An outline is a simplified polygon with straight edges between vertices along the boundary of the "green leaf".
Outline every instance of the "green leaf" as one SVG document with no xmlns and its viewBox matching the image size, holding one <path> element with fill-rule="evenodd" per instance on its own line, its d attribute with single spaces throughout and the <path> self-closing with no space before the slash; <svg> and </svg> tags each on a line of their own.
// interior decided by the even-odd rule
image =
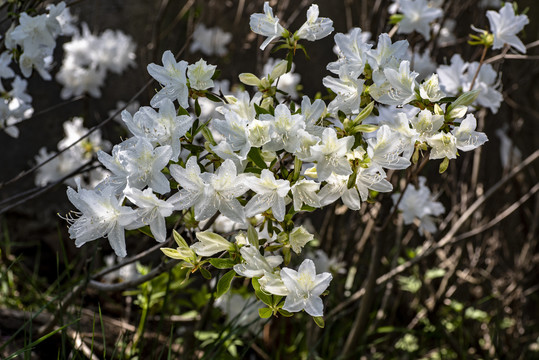
<svg viewBox="0 0 539 360">
<path fill-rule="evenodd" d="M 175 230 L 173 230 L 173 237 L 179 248 L 189 248 L 189 246 L 183 237 Z"/>
<path fill-rule="evenodd" d="M 453 109 L 459 106 L 468 106 L 472 104 L 479 95 L 481 91 L 480 89 L 476 89 L 464 93 L 458 97 L 455 101 L 448 106 L 446 110 L 446 114 L 450 113 Z"/>
<path fill-rule="evenodd" d="M 190 115 L 188 111 L 181 106 L 179 106 L 177 113 L 178 116 L 185 115 L 189 116 Z"/>
<path fill-rule="evenodd" d="M 434 268 L 426 271 L 425 276 L 426 279 L 433 279 L 437 278 L 442 277 L 445 275 L 446 271 L 443 269 L 438 268 Z"/>
<path fill-rule="evenodd" d="M 230 270 L 222 276 L 219 280 L 217 284 L 217 287 L 215 297 L 218 298 L 227 292 L 230 288 L 231 283 L 235 275 L 235 271 L 234 270 Z"/>
<path fill-rule="evenodd" d="M 171 258 L 184 260 L 182 259 L 184 259 L 182 255 L 181 256 L 177 249 L 169 248 L 161 248 L 160 250 L 167 256 Z"/>
<path fill-rule="evenodd" d="M 358 125 L 359 124 L 370 115 L 374 107 L 374 101 L 371 101 L 368 105 L 364 107 L 364 108 L 357 116 L 354 120 L 353 123 L 354 125 Z"/>
<path fill-rule="evenodd" d="M 211 273 L 208 270 L 203 267 L 199 267 L 200 272 L 205 279 L 210 280 L 212 277 Z"/>
<path fill-rule="evenodd" d="M 244 171 L 244 173 L 252 173 L 261 174 L 262 169 L 253 167 L 247 167 Z"/>
<path fill-rule="evenodd" d="M 262 169 L 266 169 L 268 167 L 267 166 L 261 155 L 261 150 L 258 148 L 254 147 L 249 151 L 248 156 L 248 158 L 256 165 L 260 168 Z"/>
<path fill-rule="evenodd" d="M 153 234 L 152 234 L 149 226 L 143 226 L 145 227 L 138 228 L 138 232 L 139 231 L 144 234 L 154 239 L 154 238 Z"/>
<path fill-rule="evenodd" d="M 252 283 L 253 287 L 255 290 L 255 295 L 263 302 L 268 306 L 272 306 L 273 304 L 272 300 L 272 296 L 264 293 L 261 289 L 257 278 L 252 278 Z"/>
<path fill-rule="evenodd" d="M 213 135 L 207 126 L 203 126 L 202 129 L 202 134 L 204 137 L 211 145 L 216 146 L 217 144 L 213 137 Z"/>
<path fill-rule="evenodd" d="M 197 98 L 195 101 L 195 113 L 197 117 L 200 117 L 201 112 L 201 108 L 199 103 L 199 99 Z"/>
<path fill-rule="evenodd" d="M 235 262 L 231 259 L 224 259 L 216 258 L 213 258 L 209 259 L 210 264 L 216 268 L 221 269 L 227 269 L 232 268 L 235 264 Z"/>
<path fill-rule="evenodd" d="M 288 317 L 292 317 L 293 315 L 293 314 L 287 311 L 282 309 L 278 309 L 278 312 L 283 316 Z"/>
<path fill-rule="evenodd" d="M 440 174 L 444 173 L 447 169 L 449 165 L 449 158 L 445 157 L 441 164 L 440 163 L 439 172 Z"/>
<path fill-rule="evenodd" d="M 323 318 L 324 317 L 313 317 L 314 322 L 315 320 L 316 325 L 320 327 L 320 328 L 324 328 L 325 326 L 325 322 Z"/>
<path fill-rule="evenodd" d="M 286 71 L 289 72 L 290 72 L 293 64 L 293 59 L 294 55 L 292 50 L 290 50 L 287 55 L 287 59 L 286 57 L 287 63 L 287 67 Z"/>
<path fill-rule="evenodd" d="M 211 79 L 214 80 L 218 79 L 219 78 L 221 74 L 221 70 L 217 69 L 213 72 L 215 73 L 213 74 Z"/>
<path fill-rule="evenodd" d="M 404 17 L 404 15 L 402 14 L 394 14 L 392 15 L 391 15 L 389 20 L 389 24 L 394 25 L 399 23 Z"/>
<path fill-rule="evenodd" d="M 206 98 L 207 98 L 212 101 L 218 103 L 224 102 L 220 99 L 220 98 L 213 94 L 209 92 L 207 93 L 206 94 Z"/>
<path fill-rule="evenodd" d="M 261 318 L 265 319 L 271 317 L 273 313 L 272 309 L 265 307 L 266 308 L 262 308 L 258 309 L 259 315 Z"/>
<path fill-rule="evenodd" d="M 251 245 L 252 246 L 256 248 L 260 247 L 259 246 L 259 242 L 258 233 L 254 227 L 250 224 L 248 225 L 247 236 L 248 240 Z"/>
<path fill-rule="evenodd" d="M 257 115 L 264 114 L 269 114 L 271 113 L 267 110 L 263 108 L 256 104 L 253 104 Z"/>
</svg>

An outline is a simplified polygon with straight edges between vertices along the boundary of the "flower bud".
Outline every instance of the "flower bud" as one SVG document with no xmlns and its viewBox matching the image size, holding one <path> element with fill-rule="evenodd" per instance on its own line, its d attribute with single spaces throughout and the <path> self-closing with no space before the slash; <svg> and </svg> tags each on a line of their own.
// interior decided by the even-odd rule
<svg viewBox="0 0 539 360">
<path fill-rule="evenodd" d="M 253 86 L 259 86 L 261 82 L 259 78 L 253 74 L 251 73 L 243 73 L 239 75 L 239 79 L 243 84 Z"/>
<path fill-rule="evenodd" d="M 276 64 L 273 68 L 270 74 L 270 78 L 274 80 L 285 74 L 287 69 L 287 62 L 286 60 L 282 60 Z"/>
</svg>

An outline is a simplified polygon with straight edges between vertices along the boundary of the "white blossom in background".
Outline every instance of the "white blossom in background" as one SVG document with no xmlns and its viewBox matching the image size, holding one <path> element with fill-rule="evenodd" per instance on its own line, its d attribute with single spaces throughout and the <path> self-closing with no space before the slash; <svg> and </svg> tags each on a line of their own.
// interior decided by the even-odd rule
<svg viewBox="0 0 539 360">
<path fill-rule="evenodd" d="M 416 31 L 422 35 L 427 41 L 430 40 L 430 23 L 439 18 L 443 15 L 443 10 L 434 4 L 430 4 L 425 0 L 401 0 L 400 2 L 399 11 L 403 14 L 403 18 L 399 23 L 397 33 L 408 34 Z"/>
<path fill-rule="evenodd" d="M 190 47 L 190 52 L 194 53 L 198 51 L 202 52 L 205 56 L 211 56 L 215 55 L 221 57 L 225 56 L 228 53 L 227 46 L 232 39 L 232 34 L 218 27 L 206 28 L 205 24 L 198 24 L 193 32 L 192 43 Z"/>
<path fill-rule="evenodd" d="M 312 260 L 307 259 L 302 262 L 297 271 L 286 267 L 282 269 L 280 273 L 282 280 L 288 291 L 283 308 L 285 310 L 291 312 L 298 312 L 304 309 L 310 316 L 323 316 L 323 303 L 320 296 L 328 287 L 332 279 L 332 275 L 326 272 L 317 275 L 315 266 Z"/>
<path fill-rule="evenodd" d="M 506 44 L 509 45 L 522 53 L 526 53 L 526 48 L 522 42 L 517 36 L 518 33 L 522 31 L 525 25 L 529 23 L 529 18 L 525 15 L 515 15 L 513 4 L 509 2 L 506 2 L 499 12 L 491 10 L 487 11 L 486 15 L 489 21 L 491 31 L 494 35 L 493 50 L 500 49 Z"/>
<path fill-rule="evenodd" d="M 9 66 L 12 61 L 12 59 L 11 54 L 10 54 L 6 51 L 4 51 L 0 56 L 0 92 L 4 92 L 5 90 L 2 84 L 1 78 L 2 79 L 3 78 L 7 79 L 8 78 L 13 78 L 15 75 L 14 71 Z"/>
<path fill-rule="evenodd" d="M 62 153 L 44 165 L 37 169 L 34 181 L 37 186 L 45 186 L 48 184 L 59 180 L 73 172 L 85 164 L 90 164 L 93 157 L 100 151 L 110 151 L 111 145 L 109 141 L 102 139 L 101 130 L 96 130 L 80 141 L 77 141 L 90 132 L 89 129 L 85 128 L 83 124 L 83 119 L 79 117 L 75 117 L 63 123 L 64 132 L 65 136 L 57 143 L 57 149 Z M 72 187 L 78 184 L 83 188 L 93 188 L 107 176 L 108 172 L 100 168 L 95 168 L 90 171 L 83 174 L 77 174 L 72 177 L 65 180 L 64 182 Z M 57 153 L 55 152 L 48 152 L 44 146 L 34 158 L 36 163 L 41 164 Z"/>
<path fill-rule="evenodd" d="M 101 89 L 104 84 L 107 72 L 121 73 L 129 66 L 135 66 L 135 44 L 129 36 L 120 31 L 107 30 L 98 36 L 92 34 L 87 25 L 82 23 L 82 34 L 76 33 L 71 40 L 63 45 L 64 51 L 64 56 L 61 67 L 56 76 L 56 80 L 63 86 L 61 97 L 65 99 L 75 96 L 87 94 L 97 98 L 101 97 Z"/>
<path fill-rule="evenodd" d="M 496 136 L 500 139 L 500 158 L 502 166 L 504 170 L 508 170 L 515 165 L 520 163 L 522 158 L 522 154 L 520 150 L 516 146 L 511 138 L 507 135 L 507 127 L 499 129 L 496 130 Z"/>
<path fill-rule="evenodd" d="M 398 205 L 398 209 L 402 212 L 404 224 L 408 225 L 414 222 L 415 217 L 419 220 L 419 226 L 418 230 L 422 236 L 425 231 L 431 233 L 435 233 L 437 230 L 433 217 L 439 216 L 445 212 L 445 209 L 441 203 L 434 200 L 429 188 L 425 185 L 426 181 L 425 177 L 419 176 L 419 183 L 417 188 L 410 184 L 406 189 Z M 402 194 L 393 194 L 392 197 L 394 204 L 398 201 Z"/>
<path fill-rule="evenodd" d="M 32 16 L 28 15 L 26 12 L 22 12 L 19 17 L 19 24 L 11 28 L 6 32 L 5 39 L 5 45 L 7 49 L 12 50 L 19 46 L 23 49 L 19 59 L 19 66 L 22 73 L 25 77 L 30 77 L 34 69 L 38 72 L 43 79 L 47 80 L 51 79 L 48 69 L 50 64 L 49 59 L 52 59 L 53 52 L 56 45 L 56 38 L 61 34 L 62 30 L 57 18 L 64 10 L 66 6 L 64 2 L 61 2 L 57 5 L 52 5 L 48 7 L 49 13 Z"/>
<path fill-rule="evenodd" d="M 19 131 L 16 125 L 25 119 L 31 117 L 34 111 L 31 105 L 32 97 L 27 92 L 27 81 L 22 79 L 16 74 L 10 85 L 11 89 L 7 91 L 3 89 L 0 81 L 0 94 L 2 95 L 0 99 L 0 130 L 4 131 L 10 136 L 14 138 L 18 138 Z M 7 78 L 10 74 L 9 67 L 0 71 L 4 73 Z"/>
<path fill-rule="evenodd" d="M 68 7 L 64 7 L 60 14 L 56 18 L 56 19 L 60 25 L 61 31 L 60 35 L 67 36 L 72 36 L 78 33 L 78 29 L 75 24 L 78 20 L 78 16 L 72 15 Z M 51 4 L 47 5 L 47 10 L 52 13 L 54 8 L 58 6 L 61 10 L 61 2 L 57 5 Z"/>
<path fill-rule="evenodd" d="M 479 65 L 478 61 L 470 63 L 464 61 L 459 54 L 455 54 L 451 59 L 451 65 L 440 65 L 437 70 L 440 89 L 450 96 L 458 96 L 460 93 L 477 89 L 481 90 L 473 105 L 479 105 L 489 108 L 495 114 L 498 110 L 503 100 L 502 93 L 498 91 L 499 85 L 496 72 L 490 64 L 483 64 L 480 69 L 474 84 L 473 89 L 470 88 L 475 74 Z"/>
<path fill-rule="evenodd" d="M 440 47 L 444 47 L 452 45 L 456 43 L 457 39 L 454 33 L 457 23 L 454 19 L 446 18 L 443 22 L 443 24 L 436 23 L 432 24 L 432 32 L 437 35 L 437 43 Z"/>
</svg>

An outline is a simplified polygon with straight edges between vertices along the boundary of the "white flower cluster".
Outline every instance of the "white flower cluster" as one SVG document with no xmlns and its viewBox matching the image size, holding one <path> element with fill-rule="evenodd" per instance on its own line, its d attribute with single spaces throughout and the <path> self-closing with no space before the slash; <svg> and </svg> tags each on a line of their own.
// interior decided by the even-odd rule
<svg viewBox="0 0 539 360">
<path fill-rule="evenodd" d="M 33 109 L 31 105 L 32 97 L 26 91 L 27 85 L 27 81 L 22 79 L 14 74 L 13 70 L 9 66 L 11 59 L 7 53 L 3 53 L 0 57 L 0 94 L 2 95 L 0 99 L 0 130 L 4 130 L 10 136 L 17 138 L 19 134 L 19 130 L 15 125 L 21 121 L 30 117 L 33 113 Z M 11 89 L 7 92 L 1 82 L 1 78 L 11 78 L 15 77 L 11 84 Z"/>
<path fill-rule="evenodd" d="M 86 24 L 82 24 L 82 35 L 77 31 L 71 40 L 63 45 L 65 55 L 60 69 L 55 78 L 63 87 L 60 95 L 64 99 L 88 93 L 95 98 L 101 97 L 101 88 L 104 84 L 108 71 L 118 74 L 122 73 L 128 66 L 134 66 L 135 50 L 136 46 L 131 37 L 120 31 L 106 30 L 98 36 L 92 34 Z"/>
<path fill-rule="evenodd" d="M 294 226 L 294 214 L 324 207 L 340 199 L 349 209 L 356 210 L 373 194 L 391 192 L 394 188 L 386 176 L 386 170 L 405 170 L 420 158 L 442 159 L 441 171 L 462 151 L 474 150 L 488 140 L 484 133 L 476 131 L 476 120 L 468 107 L 474 103 L 491 107 L 493 79 L 480 72 L 472 92 L 464 82 L 473 72 L 473 64 L 456 64 L 425 75 L 421 82 L 407 59 L 408 41 L 392 42 L 388 34 L 379 35 L 377 44 L 371 44 L 359 28 L 335 36 L 338 59 L 326 66 L 335 76 L 324 77 L 323 84 L 336 95 L 330 103 L 304 96 L 299 104 L 278 101 L 278 81 L 291 72 L 293 54 L 302 39 L 311 41 L 325 37 L 333 31 L 331 20 L 319 17 L 318 7 L 312 4 L 307 13 L 307 21 L 294 35 L 283 28 L 266 1 L 263 14 L 252 14 L 251 27 L 254 32 L 268 37 L 261 48 L 274 39 L 284 40 L 283 47 L 290 50 L 287 60 L 275 61 L 262 79 L 248 73 L 240 74 L 240 82 L 258 88 L 254 95 L 244 92 L 222 98 L 211 92 L 216 67 L 201 59 L 193 64 L 177 60 L 169 50 L 162 55 L 162 65 L 150 64 L 146 69 L 161 87 L 147 106 L 140 107 L 133 115 L 124 110 L 122 119 L 133 136 L 112 148 L 111 154 L 99 150 L 98 158 L 111 175 L 91 190 L 68 188 L 68 197 L 80 212 L 70 220 L 70 234 L 77 246 L 105 236 L 118 256 L 127 255 L 124 231 L 149 226 L 156 241 L 163 242 L 167 238 L 166 218 L 179 211 L 187 216 L 191 227 L 220 215 L 249 231 L 236 234 L 234 242 L 208 231 L 196 233 L 197 242 L 190 246 L 175 232 L 178 249 L 162 249 L 168 256 L 183 260 L 183 266 L 203 271 L 206 263 L 232 270 L 222 277 L 230 282 L 235 275 L 252 278 L 256 293 L 269 307 L 261 312 L 274 311 L 297 312 L 303 310 L 315 318 L 323 314 L 322 295 L 331 281 L 331 273 L 317 274 L 314 263 L 307 259 L 295 270 L 287 268 L 292 252 L 298 254 L 313 237 L 305 228 Z M 416 217 L 421 220 L 420 232 L 437 230 L 431 217 L 443 214 L 443 206 L 433 200 L 421 177 L 419 189 L 407 189 L 399 205 L 407 224 Z M 218 115 L 201 122 L 200 99 L 222 104 L 215 111 Z M 259 242 L 260 229 L 268 231 L 263 244 Z M 276 304 L 266 298 L 272 295 L 278 299 Z M 402 0 L 402 10 L 412 1 Z M 230 252 L 230 257 L 212 257 Z M 282 295 L 287 298 L 279 305 Z M 255 224 L 258 231 L 248 225 Z"/>
<path fill-rule="evenodd" d="M 15 21 L 5 34 L 4 44 L 6 49 L 0 56 L 0 130 L 4 130 L 7 134 L 13 137 L 18 137 L 19 131 L 15 125 L 33 114 L 33 109 L 31 105 L 32 97 L 26 92 L 27 82 L 19 77 L 10 66 L 14 59 L 18 62 L 21 73 L 25 77 L 30 77 L 34 69 L 46 80 L 51 80 L 48 68 L 52 60 L 53 51 L 56 45 L 56 38 L 60 35 L 68 34 L 71 16 L 63 1 L 56 5 L 47 6 L 48 13 L 30 17 L 26 12 L 21 13 L 17 25 Z M 15 79 L 11 82 L 10 90 L 6 90 L 1 79 Z"/>
<path fill-rule="evenodd" d="M 29 77 L 34 69 L 40 74 L 43 79 L 50 80 L 51 78 L 47 68 L 52 60 L 53 51 L 56 45 L 56 38 L 62 34 L 63 28 L 57 19 L 64 11 L 68 12 L 64 2 L 61 2 L 57 5 L 48 5 L 48 13 L 35 16 L 31 16 L 24 12 L 20 14 L 19 21 L 19 25 L 14 25 L 6 32 L 5 45 L 8 50 L 14 51 L 19 48 L 21 52 L 18 60 L 21 72 L 25 77 Z M 70 19 L 69 14 L 62 19 Z M 69 27 L 64 22 L 64 28 Z"/>
<path fill-rule="evenodd" d="M 111 144 L 107 141 L 102 139 L 101 132 L 97 130 L 70 148 L 77 141 L 88 133 L 88 129 L 83 126 L 83 119 L 79 117 L 75 117 L 70 121 L 66 121 L 63 125 L 65 136 L 56 146 L 61 153 L 53 159 L 42 166 L 38 168 L 34 181 L 37 186 L 45 186 L 61 179 L 79 169 L 82 165 L 91 163 L 92 159 L 99 150 L 109 151 Z M 83 174 L 78 174 L 65 180 L 65 183 L 71 186 L 78 184 L 87 188 L 93 188 L 105 178 L 108 172 L 99 167 Z M 39 150 L 39 154 L 35 156 L 36 163 L 40 164 L 47 160 L 56 154 L 56 152 L 49 152 L 43 147 Z"/>
</svg>

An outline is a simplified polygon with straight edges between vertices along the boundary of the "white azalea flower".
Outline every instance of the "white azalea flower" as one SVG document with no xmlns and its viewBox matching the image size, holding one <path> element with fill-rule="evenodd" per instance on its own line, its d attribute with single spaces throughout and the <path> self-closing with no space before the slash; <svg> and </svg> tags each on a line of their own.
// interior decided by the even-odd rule
<svg viewBox="0 0 539 360">
<path fill-rule="evenodd" d="M 260 35 L 268 37 L 259 48 L 263 51 L 271 41 L 282 36 L 285 30 L 279 23 L 279 18 L 274 17 L 272 8 L 269 6 L 269 2 L 266 1 L 264 4 L 264 14 L 256 13 L 251 15 L 250 20 L 250 27 L 252 31 Z"/>
<path fill-rule="evenodd" d="M 302 226 L 296 227 L 289 233 L 289 239 L 290 245 L 292 249 L 296 254 L 300 254 L 303 248 L 306 244 L 314 239 L 314 235 L 310 233 Z"/>
<path fill-rule="evenodd" d="M 298 114 L 292 115 L 287 105 L 280 104 L 275 108 L 274 115 L 264 114 L 260 115 L 260 120 L 270 123 L 271 140 L 263 146 L 265 150 L 276 151 L 284 149 L 288 152 L 293 153 L 299 148 L 299 139 L 297 135 L 298 130 L 305 128 L 305 123 L 302 115 Z"/>
<path fill-rule="evenodd" d="M 271 208 L 274 216 L 277 221 L 283 221 L 285 214 L 285 199 L 290 189 L 290 185 L 288 180 L 276 180 L 274 174 L 267 169 L 263 169 L 259 179 L 258 177 L 252 176 L 246 182 L 248 187 L 256 193 L 254 197 L 248 202 L 245 208 L 245 213 L 248 218 L 261 213 Z"/>
<path fill-rule="evenodd" d="M 189 80 L 191 88 L 198 90 L 206 90 L 213 87 L 214 83 L 212 79 L 217 65 L 209 65 L 201 58 L 197 63 L 187 66 L 187 76 Z"/>
<path fill-rule="evenodd" d="M 437 74 L 432 74 L 430 78 L 424 81 L 419 87 L 420 95 L 422 99 L 426 99 L 432 102 L 436 102 L 443 98 L 445 95 L 441 90 L 439 86 L 439 80 Z"/>
<path fill-rule="evenodd" d="M 431 136 L 427 141 L 428 145 L 432 146 L 431 152 L 429 158 L 433 160 L 436 159 L 442 159 L 447 157 L 449 159 L 456 159 L 457 148 L 456 144 L 457 140 L 452 133 L 439 132 L 435 135 Z"/>
<path fill-rule="evenodd" d="M 320 201 L 316 192 L 320 189 L 320 183 L 311 180 L 301 179 L 294 184 L 291 188 L 292 193 L 293 197 L 294 210 L 300 211 L 303 204 L 318 208 L 321 206 Z"/>
<path fill-rule="evenodd" d="M 359 28 L 353 28 L 346 34 L 339 33 L 335 35 L 335 46 L 334 50 L 340 58 L 335 62 L 328 64 L 327 69 L 335 74 L 339 74 L 340 66 L 347 65 L 349 73 L 353 76 L 358 76 L 363 73 L 365 64 L 367 63 L 367 55 L 372 46 L 371 44 L 367 43 L 370 33 L 364 32 Z"/>
<path fill-rule="evenodd" d="M 158 93 L 154 95 L 150 102 L 152 107 L 159 107 L 159 102 L 164 99 L 167 98 L 173 101 L 177 100 L 182 107 L 187 108 L 188 106 L 188 91 L 186 73 L 188 63 L 185 61 L 176 62 L 174 56 L 170 50 L 163 52 L 162 59 L 163 66 L 152 63 L 147 66 L 147 70 L 150 75 L 160 83 L 163 87 Z"/>
<path fill-rule="evenodd" d="M 400 63 L 398 71 L 395 69 L 388 67 L 383 70 L 384 77 L 381 77 L 375 80 L 375 84 L 370 87 L 370 92 L 374 99 L 386 105 L 405 105 L 416 98 L 416 94 L 415 90 L 417 85 L 416 78 L 419 74 L 410 70 L 410 62 L 405 60 Z M 385 82 L 383 82 L 385 76 Z"/>
<path fill-rule="evenodd" d="M 529 23 L 529 18 L 525 15 L 515 15 L 514 9 L 512 3 L 506 2 L 499 12 L 491 10 L 487 11 L 486 15 L 489 21 L 491 31 L 494 36 L 493 48 L 494 50 L 502 48 L 506 43 L 522 53 L 526 53 L 526 48 L 522 42 L 516 35 L 523 29 L 525 25 Z"/>
<path fill-rule="evenodd" d="M 169 169 L 172 176 L 181 186 L 182 188 L 178 193 L 173 195 L 170 199 L 175 205 L 175 210 L 182 210 L 187 209 L 196 204 L 195 209 L 195 217 L 202 212 L 202 208 L 203 202 L 198 201 L 204 195 L 204 190 L 207 185 L 201 177 L 201 171 L 196 158 L 193 156 L 188 159 L 184 168 L 175 164 L 170 165 Z"/>
<path fill-rule="evenodd" d="M 192 125 L 194 120 L 192 117 L 185 115 L 178 116 L 173 103 L 169 98 L 164 98 L 161 102 L 158 114 L 152 107 L 141 107 L 133 116 L 126 110 L 122 111 L 121 115 L 122 119 L 131 133 L 137 137 L 147 139 L 154 145 L 170 145 L 172 150 L 171 160 L 177 161 L 181 150 L 180 138 L 185 135 Z"/>
<path fill-rule="evenodd" d="M 378 129 L 376 138 L 367 139 L 368 147 L 367 151 L 373 163 L 377 164 L 387 169 L 392 169 L 396 170 L 408 168 L 411 164 L 410 160 L 400 156 L 404 150 L 403 144 L 408 143 L 401 140 L 401 134 L 397 131 L 392 130 L 389 126 L 383 125 Z"/>
<path fill-rule="evenodd" d="M 330 176 L 332 172 L 339 175 L 344 175 L 346 176 L 352 174 L 352 170 L 349 162 L 346 156 L 347 152 L 352 148 L 354 141 L 353 136 L 349 136 L 339 139 L 338 139 L 335 131 L 331 128 L 326 128 L 323 133 L 320 144 L 312 146 L 311 151 L 312 156 L 307 160 L 316 162 L 316 168 L 319 181 L 324 181 Z"/>
<path fill-rule="evenodd" d="M 233 269 L 238 274 L 250 278 L 264 276 L 264 273 L 273 273 L 275 267 L 279 266 L 283 262 L 283 258 L 279 255 L 273 256 L 263 256 L 257 248 L 252 246 L 243 246 L 240 250 L 241 257 L 243 261 L 241 264 L 234 265 Z"/>
<path fill-rule="evenodd" d="M 156 241 L 163 242 L 166 240 L 166 225 L 165 218 L 173 214 L 172 213 L 174 207 L 170 200 L 165 201 L 160 199 L 156 196 L 151 188 L 148 188 L 142 191 L 134 188 L 128 188 L 123 191 L 124 193 L 129 200 L 138 207 L 137 212 L 138 217 L 136 222 L 138 222 L 140 226 L 149 225 L 151 231 L 154 236 Z"/>
<path fill-rule="evenodd" d="M 323 85 L 335 92 L 337 96 L 335 98 L 328 106 L 328 111 L 333 114 L 336 114 L 339 110 L 344 112 L 346 114 L 358 114 L 360 109 L 361 95 L 363 91 L 364 79 L 359 78 L 349 71 L 348 65 L 342 65 L 339 70 L 339 78 L 335 78 L 328 76 L 323 78 Z"/>
<path fill-rule="evenodd" d="M 183 188 L 180 192 L 172 196 L 172 200 L 176 205 L 176 209 L 181 210 L 188 208 L 194 205 L 195 209 L 195 220 L 200 221 L 208 219 L 218 211 L 229 219 L 239 223 L 245 223 L 245 214 L 243 209 L 237 198 L 245 193 L 249 189 L 245 183 L 245 174 L 237 175 L 237 169 L 233 161 L 229 159 L 225 160 L 215 173 L 206 172 L 201 174 L 195 158 L 191 157 L 188 161 L 185 169 L 177 165 L 171 165 L 170 170 L 171 174 L 174 178 Z"/>
<path fill-rule="evenodd" d="M 164 194 L 170 191 L 170 185 L 165 175 L 161 172 L 165 166 L 169 163 L 172 155 L 172 148 L 168 145 L 161 146 L 154 148 L 152 144 L 147 140 L 143 138 L 138 138 L 134 146 L 126 150 L 122 155 L 126 170 L 128 174 L 127 179 L 129 186 L 141 189 L 147 186 L 151 187 L 156 193 Z"/>
<path fill-rule="evenodd" d="M 307 12 L 307 20 L 300 28 L 295 35 L 300 39 L 305 39 L 310 41 L 314 41 L 325 37 L 329 35 L 334 30 L 333 26 L 333 22 L 329 18 L 319 17 L 319 10 L 318 5 L 314 4 L 310 6 Z"/>
<path fill-rule="evenodd" d="M 477 124 L 477 122 L 473 114 L 468 114 L 465 119 L 463 119 L 459 126 L 452 130 L 452 132 L 456 139 L 456 146 L 459 150 L 466 151 L 470 151 L 484 144 L 488 139 L 484 133 L 475 131 Z"/>
<path fill-rule="evenodd" d="M 333 276 L 329 273 L 316 274 L 315 266 L 312 260 L 307 259 L 299 266 L 298 271 L 296 271 L 286 267 L 282 269 L 280 274 L 283 282 L 286 287 L 288 292 L 283 309 L 290 312 L 298 312 L 304 309 L 310 316 L 323 316 L 323 303 L 320 295 L 328 288 Z"/>
<path fill-rule="evenodd" d="M 92 190 L 78 189 L 78 192 L 69 187 L 67 191 L 67 195 L 72 204 L 81 212 L 79 218 L 72 218 L 68 220 L 70 224 L 69 230 L 70 238 L 75 240 L 75 244 L 78 248 L 87 242 L 106 236 L 110 244 L 118 257 L 125 257 L 127 253 L 126 250 L 124 229 L 133 223 L 137 217 L 137 213 L 132 209 L 128 207 L 122 206 L 123 199 L 117 197 L 114 193 L 114 188 L 109 186 L 104 186 L 97 190 Z"/>
<path fill-rule="evenodd" d="M 401 0 L 400 5 L 400 12 L 404 15 L 403 19 L 399 22 L 398 33 L 408 34 L 413 32 L 414 30 L 421 34 L 427 41 L 430 40 L 430 23 L 443 15 L 442 9 L 428 5 L 427 0 Z"/>
</svg>

